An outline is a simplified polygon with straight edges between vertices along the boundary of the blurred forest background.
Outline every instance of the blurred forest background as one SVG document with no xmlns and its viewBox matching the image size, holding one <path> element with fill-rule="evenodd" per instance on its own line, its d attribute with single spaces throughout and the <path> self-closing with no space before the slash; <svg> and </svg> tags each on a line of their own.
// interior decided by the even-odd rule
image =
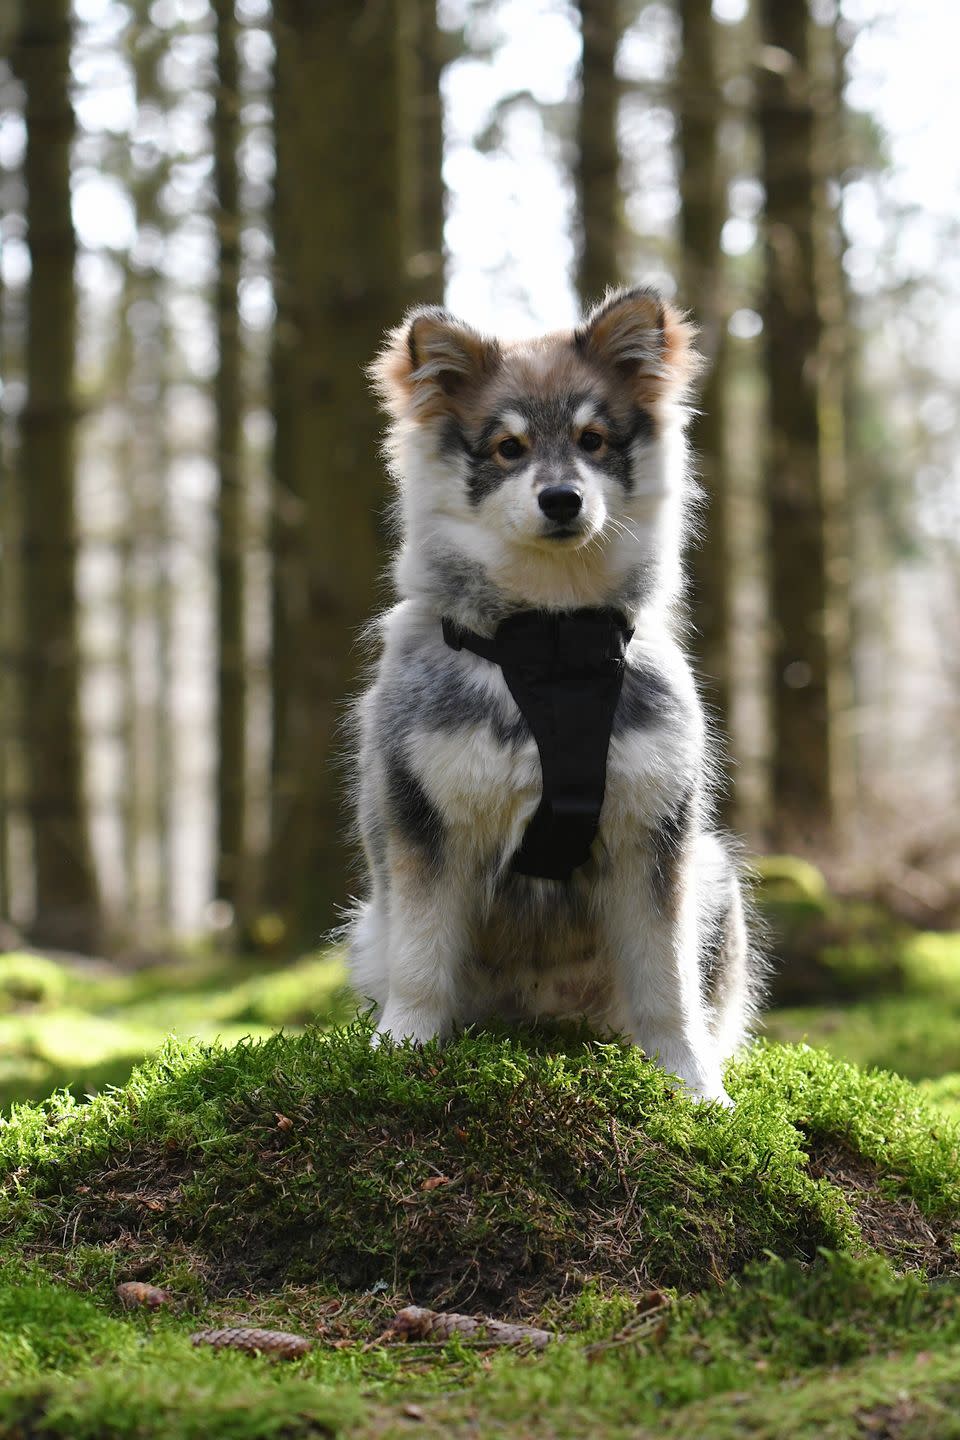
<svg viewBox="0 0 960 1440">
<path fill-rule="evenodd" d="M 2 635 L 0 639 L 0 945 L 123 958 L 132 965 L 205 935 L 246 955 L 300 956 L 318 944 L 357 882 L 342 805 L 339 723 L 363 662 L 358 629 L 385 597 L 385 480 L 364 366 L 409 303 L 438 300 L 480 327 L 518 333 L 567 324 L 611 283 L 655 282 L 693 311 L 710 364 L 693 433 L 709 507 L 689 564 L 697 667 L 733 760 L 727 814 L 756 852 L 804 856 L 819 868 L 769 861 L 771 893 L 822 925 L 806 954 L 840 953 L 873 970 L 880 913 L 886 970 L 904 990 L 901 936 L 960 927 L 960 667 L 950 636 L 960 622 L 958 161 L 946 146 L 959 121 L 949 0 L 580 0 L 8 0 L 0 12 L 0 237 Z M 242 991 L 206 1020 L 220 1028 L 298 1019 L 241 968 L 230 972 Z M 9 994 L 74 995 L 76 971 L 27 982 L 14 964 Z M 154 978 L 136 1001 L 161 1024 Z M 945 993 L 940 953 L 922 981 Z M 314 1002 L 333 972 L 307 969 Z"/>
</svg>

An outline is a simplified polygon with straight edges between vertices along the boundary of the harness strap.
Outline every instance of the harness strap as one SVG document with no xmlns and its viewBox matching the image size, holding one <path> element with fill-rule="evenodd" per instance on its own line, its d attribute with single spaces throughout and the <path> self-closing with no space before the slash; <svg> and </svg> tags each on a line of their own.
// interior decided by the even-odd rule
<svg viewBox="0 0 960 1440">
<path fill-rule="evenodd" d="M 491 639 L 442 619 L 443 640 L 454 650 L 466 649 L 501 667 L 508 688 L 532 732 L 538 748 L 543 782 L 542 797 L 511 863 L 519 874 L 565 881 L 588 859 L 598 829 L 605 789 L 607 757 L 614 715 L 622 688 L 625 652 L 633 633 L 620 611 L 598 608 L 562 613 L 523 610 L 503 620 Z"/>
</svg>

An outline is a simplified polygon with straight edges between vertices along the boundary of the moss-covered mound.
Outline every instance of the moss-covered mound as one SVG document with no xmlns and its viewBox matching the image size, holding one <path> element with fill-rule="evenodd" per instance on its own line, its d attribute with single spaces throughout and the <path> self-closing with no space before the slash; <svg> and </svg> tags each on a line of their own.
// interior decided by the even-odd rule
<svg viewBox="0 0 960 1440">
<path fill-rule="evenodd" d="M 524 1311 L 586 1279 L 697 1290 L 730 1276 L 764 1253 L 811 1260 L 821 1247 L 880 1249 L 899 1264 L 939 1273 L 960 1266 L 953 1238 L 960 1221 L 960 1157 L 957 1132 L 919 1107 L 913 1087 L 886 1075 L 870 1075 L 804 1047 L 761 1046 L 729 1077 L 737 1111 L 697 1107 L 670 1089 L 661 1073 L 630 1048 L 568 1035 L 468 1036 L 446 1047 L 371 1049 L 365 1024 L 219 1049 L 174 1045 L 137 1071 L 125 1087 L 80 1106 L 67 1096 L 20 1109 L 0 1129 L 0 1244 L 38 1257 L 78 1247 L 102 1258 L 116 1278 L 163 1278 L 188 1255 L 211 1291 L 311 1282 L 353 1290 L 381 1284 L 419 1300 Z"/>
</svg>

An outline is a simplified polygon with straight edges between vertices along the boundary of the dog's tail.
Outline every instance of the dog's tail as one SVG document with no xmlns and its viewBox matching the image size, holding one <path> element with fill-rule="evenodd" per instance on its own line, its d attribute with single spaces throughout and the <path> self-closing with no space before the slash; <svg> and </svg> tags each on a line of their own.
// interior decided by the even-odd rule
<svg viewBox="0 0 960 1440">
<path fill-rule="evenodd" d="M 765 982 L 765 966 L 761 950 L 753 943 L 739 860 L 734 841 L 728 836 L 709 831 L 698 838 L 696 861 L 701 974 L 704 994 L 711 1011 L 711 1029 L 723 1059 L 730 1057 L 748 1038 L 763 997 Z"/>
</svg>

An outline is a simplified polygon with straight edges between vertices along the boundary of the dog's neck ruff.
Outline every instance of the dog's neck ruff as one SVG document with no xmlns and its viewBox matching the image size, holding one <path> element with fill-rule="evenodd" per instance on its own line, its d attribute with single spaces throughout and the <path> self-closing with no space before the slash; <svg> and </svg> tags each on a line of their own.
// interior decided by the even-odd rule
<svg viewBox="0 0 960 1440">
<path fill-rule="evenodd" d="M 534 610 L 515 613 L 501 622 L 492 638 L 482 637 L 445 618 L 441 621 L 445 642 L 454 650 L 466 649 L 501 667 L 508 688 L 531 729 L 538 748 L 543 780 L 542 798 L 511 864 L 514 870 L 524 875 L 566 881 L 588 858 L 597 833 L 604 796 L 608 751 L 613 721 L 622 686 L 625 652 L 633 632 L 620 612 L 609 608 L 590 608 L 561 614 Z"/>
</svg>

